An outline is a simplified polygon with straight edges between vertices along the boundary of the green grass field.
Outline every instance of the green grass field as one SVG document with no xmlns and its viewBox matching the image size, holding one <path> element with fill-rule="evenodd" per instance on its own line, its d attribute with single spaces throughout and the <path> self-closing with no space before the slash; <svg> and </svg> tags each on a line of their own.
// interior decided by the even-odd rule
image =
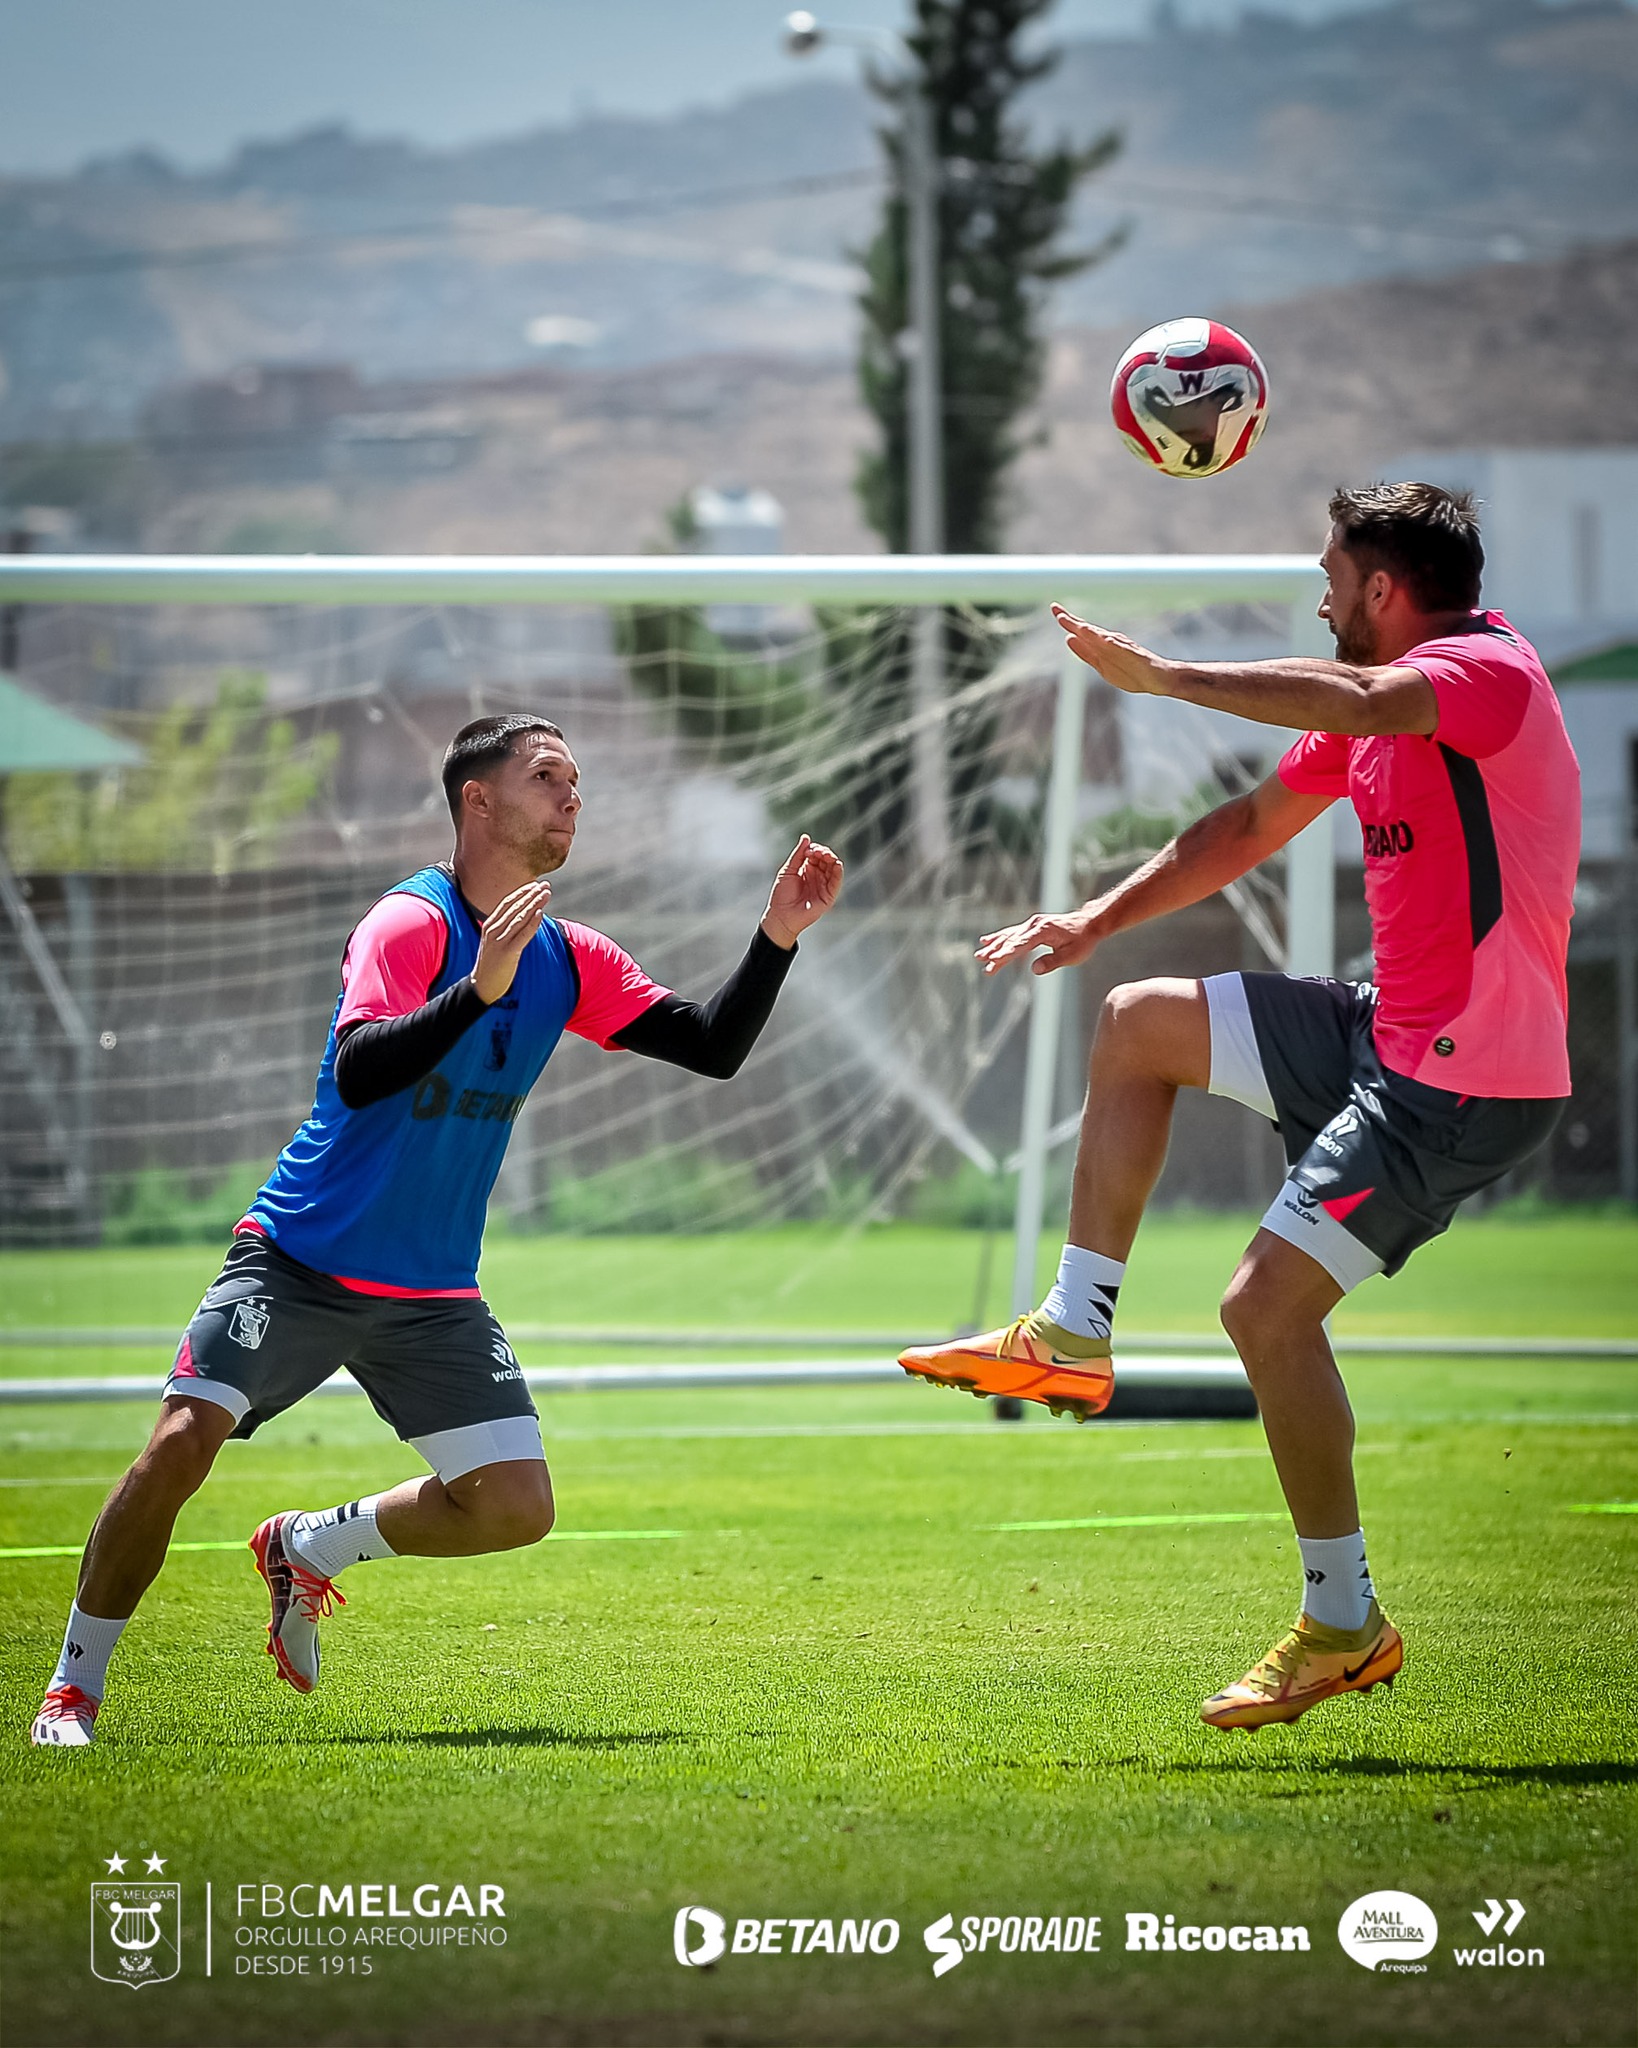
<svg viewBox="0 0 1638 2048">
<path fill-rule="evenodd" d="M 1627 2043 L 1634 2040 L 1634 1514 L 1582 1511 L 1638 1500 L 1638 1367 L 1607 1363 L 1391 1360 L 1352 1366 L 1374 1572 L 1410 1648 L 1400 1683 L 1255 1737 L 1219 1737 L 1197 1723 L 1198 1700 L 1263 1649 L 1294 1607 L 1295 1553 L 1256 1424 L 996 1427 L 976 1404 L 921 1388 L 557 1397 L 543 1405 L 564 1535 L 509 1558 L 358 1567 L 326 1636 L 326 1684 L 306 1701 L 278 1686 L 261 1648 L 260 1590 L 239 1544 L 264 1514 L 389 1485 L 410 1464 L 360 1400 L 317 1402 L 227 1450 L 178 1538 L 233 1546 L 176 1553 L 120 1652 L 96 1750 L 40 1757 L 20 1740 L 59 1640 L 72 1557 L 4 1560 L 5 2038 L 8 2044 L 599 2043 Z M 485 1282 L 503 1317 L 583 1326 L 816 1330 L 939 1327 L 971 1313 L 976 1240 L 889 1228 L 859 1237 L 496 1243 Z M 1469 1222 L 1338 1317 L 1360 1331 L 1638 1335 L 1638 1226 L 1597 1218 Z M 241 1949 L 240 1885 L 503 1885 L 505 1948 Z M 0 1547 L 74 1546 L 149 1422 L 143 1405 L 0 1408 Z M 197 1249 L 0 1259 L 0 1320 L 12 1326 L 179 1322 L 214 1261 Z M 183 1975 L 135 1996 L 88 1973 L 87 1887 L 113 1853 L 162 1856 L 186 1893 Z M 1121 1307 L 1132 1327 L 1205 1329 L 1244 1224 L 1156 1218 Z M 894 1918 L 903 1932 L 889 1955 L 730 1956 L 699 1972 L 672 1959 L 672 1916 L 691 1903 L 737 1917 Z M 936 1982 L 921 1930 L 945 1915 L 1097 1915 L 1097 1955 L 973 1954 Z M 1436 1911 L 1442 1936 L 1423 1976 L 1367 1976 L 1336 1943 L 1341 1910 L 1378 1888 L 1411 1890 Z M 1308 1929 L 1309 1954 L 1128 1954 L 1125 1913 Z M 1463 1967 L 1486 1898 L 1520 1899 L 1539 1966 Z M 6 1370 L 158 1369 L 145 1352 L 6 1351 Z M 255 1953 L 309 1962 L 304 1976 L 238 1975 Z M 202 1975 L 205 1884 L 213 1888 L 214 1975 Z M 995 1524 L 1057 1520 L 1106 1525 L 1024 1531 Z M 316 1975 L 327 1954 L 374 1970 Z"/>
</svg>

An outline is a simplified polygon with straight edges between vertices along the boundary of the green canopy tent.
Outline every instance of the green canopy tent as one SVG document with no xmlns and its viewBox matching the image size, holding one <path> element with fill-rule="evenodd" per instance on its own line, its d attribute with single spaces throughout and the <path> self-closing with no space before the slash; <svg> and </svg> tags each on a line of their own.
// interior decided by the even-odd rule
<svg viewBox="0 0 1638 2048">
<path fill-rule="evenodd" d="M 31 693 L 9 676 L 0 671 L 0 776 L 21 772 L 95 772 L 136 764 L 142 757 L 140 749 Z"/>
</svg>

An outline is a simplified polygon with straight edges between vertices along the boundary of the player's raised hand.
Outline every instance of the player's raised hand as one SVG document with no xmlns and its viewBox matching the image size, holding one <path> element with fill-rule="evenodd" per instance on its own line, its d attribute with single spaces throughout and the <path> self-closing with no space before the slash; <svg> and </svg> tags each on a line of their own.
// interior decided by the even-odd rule
<svg viewBox="0 0 1638 2048">
<path fill-rule="evenodd" d="M 787 950 L 796 943 L 799 936 L 836 904 L 843 882 L 843 862 L 829 847 L 813 842 L 805 832 L 775 878 L 761 927 L 770 940 Z"/>
<path fill-rule="evenodd" d="M 1031 971 L 1040 976 L 1065 966 L 1076 965 L 1090 957 L 1098 941 L 1090 912 L 1082 910 L 1056 915 L 1037 915 L 1020 923 L 982 936 L 975 954 L 986 975 L 1040 951 L 1040 957 L 1033 959 Z"/>
<path fill-rule="evenodd" d="M 540 929 L 549 908 L 552 887 L 546 877 L 538 877 L 503 898 L 484 921 L 478 955 L 470 978 L 483 1002 L 492 1004 L 508 993 L 524 948 Z"/>
<path fill-rule="evenodd" d="M 1066 633 L 1070 649 L 1113 686 L 1128 693 L 1168 695 L 1167 678 L 1171 664 L 1124 636 L 1080 619 L 1056 603 L 1051 608 L 1055 620 Z"/>
</svg>

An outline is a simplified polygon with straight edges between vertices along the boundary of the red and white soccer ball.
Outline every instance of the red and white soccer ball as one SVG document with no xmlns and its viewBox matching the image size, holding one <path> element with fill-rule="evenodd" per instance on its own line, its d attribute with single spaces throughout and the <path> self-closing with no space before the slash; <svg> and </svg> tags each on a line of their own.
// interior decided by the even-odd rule
<svg viewBox="0 0 1638 2048">
<path fill-rule="evenodd" d="M 1219 474 L 1243 460 L 1262 434 L 1267 415 L 1269 379 L 1252 345 L 1232 329 L 1206 318 L 1181 318 L 1144 332 L 1127 350 L 1116 367 L 1110 393 L 1114 424 L 1134 456 L 1176 478 L 1198 478 Z"/>
</svg>

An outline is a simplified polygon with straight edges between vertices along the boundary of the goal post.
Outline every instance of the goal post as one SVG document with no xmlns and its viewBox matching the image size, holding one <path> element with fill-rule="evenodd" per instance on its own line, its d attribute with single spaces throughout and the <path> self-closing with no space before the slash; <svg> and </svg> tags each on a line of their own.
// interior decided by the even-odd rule
<svg viewBox="0 0 1638 2048">
<path fill-rule="evenodd" d="M 725 633 L 600 656 L 609 675 L 578 712 L 601 732 L 667 729 L 673 760 L 718 791 L 748 781 L 778 832 L 806 805 L 855 800 L 868 852 L 848 933 L 814 937 L 833 952 L 837 984 L 788 1027 L 808 1053 L 791 1059 L 785 1099 L 730 1111 L 694 1106 L 670 1119 L 576 1078 L 569 1092 L 586 1129 L 624 1132 L 645 1159 L 689 1153 L 752 1160 L 761 1179 L 698 1179 L 689 1200 L 749 1219 L 806 1213 L 798 1188 L 860 1186 L 858 1214 L 878 1213 L 942 1138 L 984 1174 L 1017 1168 L 1012 1297 L 1029 1305 L 1052 1147 L 1068 1134 L 1055 1120 L 1068 976 L 1035 977 L 980 1014 L 980 997 L 957 994 L 976 922 L 1074 901 L 1087 819 L 1083 778 L 1091 672 L 1060 649 L 1040 610 L 1052 600 L 1129 628 L 1257 614 L 1265 651 L 1330 644 L 1313 612 L 1323 579 L 1309 556 L 323 557 L 0 556 L 0 606 L 23 620 L 22 685 L 95 719 L 103 709 L 130 736 L 140 723 L 86 689 L 72 633 L 52 657 L 30 660 L 35 623 L 93 612 L 131 622 L 132 687 L 157 725 L 171 677 L 229 658 L 256 667 L 271 619 L 319 614 L 346 660 L 318 661 L 314 631 L 289 635 L 283 659 L 329 677 L 310 701 L 375 690 L 367 672 L 390 635 L 359 620 L 436 621 L 450 649 L 446 666 L 475 709 L 517 709 L 518 690 L 462 652 L 450 621 L 548 610 L 710 621 L 715 607 L 774 621 L 763 636 Z M 211 959 L 218 1007 L 281 947 L 334 988 L 325 948 L 350 895 L 314 871 L 266 897 L 253 930 L 211 939 L 197 903 L 185 939 L 162 941 L 178 962 Z M 152 982 L 143 1109 L 82 1116 L 102 1157 L 130 1166 L 164 1135 L 152 1104 L 212 1083 L 204 1027 L 176 1028 L 171 988 Z M 247 991 L 240 1040 L 260 1047 L 256 1107 L 178 1117 L 198 1135 L 233 1124 L 246 1155 L 283 1116 L 300 1118 L 311 1073 L 294 1026 L 277 1044 Z M 60 1021 L 62 977 L 33 907 L 7 891 L 4 972 L 36 985 L 7 999 L 41 1041 L 56 1033 L 68 1079 L 85 1068 L 85 1049 Z M 1287 854 L 1285 964 L 1307 973 L 1330 970 L 1332 866 L 1329 821 L 1320 821 Z M 530 1124 L 499 1194 L 520 1215 L 539 1201 L 541 1175 L 573 1164 L 581 1192 L 619 1163 L 608 1144 L 543 1136 Z M 689 900 L 646 906 L 639 872 L 614 865 L 605 893 L 660 949 L 694 935 L 705 962 L 719 953 L 707 908 Z M 1015 1149 L 975 1135 L 965 1107 L 1022 1017 L 1029 1010 Z M 960 621 L 980 655 L 951 673 L 946 698 L 930 706 L 907 685 L 914 623 L 935 608 Z M 93 970 L 81 963 L 74 998 L 107 1049 Z M 951 807 L 930 833 L 916 814 L 940 789 Z M 719 669 L 733 689 L 706 704 L 690 662 L 709 682 Z M 963 1002 L 960 1051 L 944 1055 L 939 1038 Z M 889 1107 L 919 1134 L 887 1141 Z M 439 832 L 432 791 L 421 807 L 423 837 Z M 387 690 L 388 726 L 416 723 Z M 841 628 L 844 619 L 875 621 L 875 641 Z M 823 1040 L 830 1068 L 814 1076 L 812 1048 Z M 1210 795 L 1210 761 L 1203 755 L 1195 781 Z M 205 637 L 188 621 L 220 613 Z"/>
</svg>

